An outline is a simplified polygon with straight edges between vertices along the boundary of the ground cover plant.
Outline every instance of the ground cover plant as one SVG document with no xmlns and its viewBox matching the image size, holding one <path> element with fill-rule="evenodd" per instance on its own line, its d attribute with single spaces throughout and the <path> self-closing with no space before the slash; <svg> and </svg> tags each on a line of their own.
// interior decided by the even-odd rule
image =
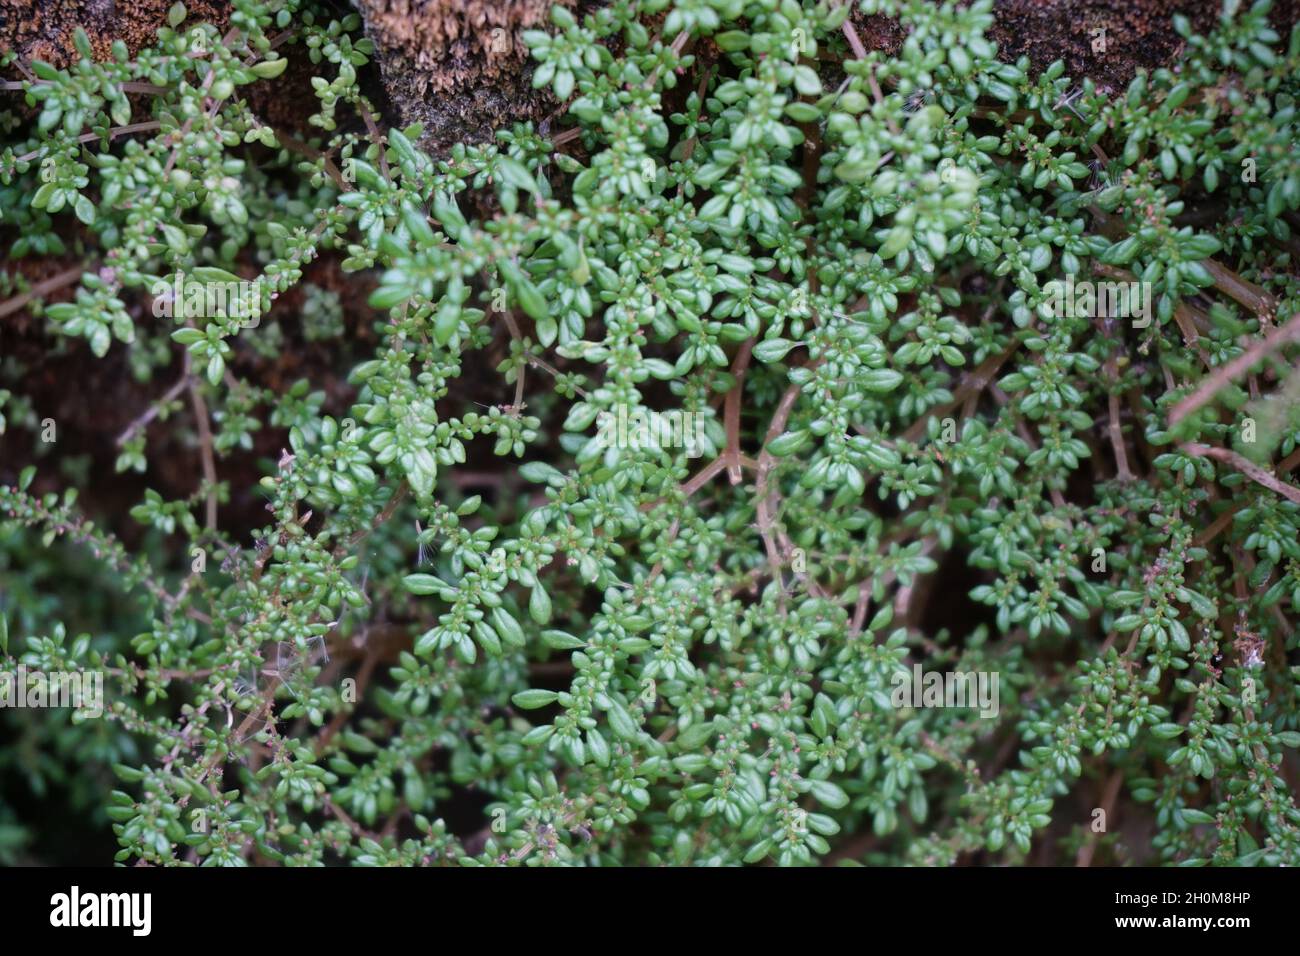
<svg viewBox="0 0 1300 956">
<path fill-rule="evenodd" d="M 1054 64 L 1001 61 L 991 40 L 992 1 L 622 0 L 553 14 L 522 37 L 555 116 L 438 149 L 385 122 L 359 17 L 297 0 L 237 0 L 223 29 L 174 8 L 153 45 L 96 59 L 84 33 L 69 66 L 0 56 L 0 241 L 0 650 L 9 696 L 0 716 L 0 861 L 68 859 L 73 839 L 122 864 L 359 865 L 1300 864 L 1296 605 L 1300 598 L 1300 318 L 1296 108 L 1300 29 L 1276 30 L 1267 3 L 1229 4 L 1204 36 L 1178 17 L 1179 58 L 1112 90 Z M 16 704 L 31 674 L 99 675 L 102 709 Z M 124 427 L 95 435 L 54 406 L 111 404 L 98 369 L 131 386 Z M 297 131 L 263 119 L 296 76 L 309 77 Z M 895 52 L 867 48 L 858 15 L 895 22 L 905 38 Z"/>
</svg>

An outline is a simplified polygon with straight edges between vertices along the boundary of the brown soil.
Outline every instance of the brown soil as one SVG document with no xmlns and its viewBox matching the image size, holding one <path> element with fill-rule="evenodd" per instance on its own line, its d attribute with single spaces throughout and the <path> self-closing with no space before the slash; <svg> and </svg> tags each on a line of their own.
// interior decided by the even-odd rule
<svg viewBox="0 0 1300 956">
<path fill-rule="evenodd" d="M 167 15 L 173 0 L 0 0 L 0 50 L 17 50 L 23 60 L 39 59 L 61 68 L 77 59 L 72 37 L 77 26 L 85 28 L 97 60 L 110 58 L 112 42 L 122 38 L 132 56 L 142 47 L 154 42 L 158 29 L 167 24 Z M 185 0 L 190 21 L 207 21 L 222 28 L 228 23 L 231 6 L 221 0 Z"/>
<path fill-rule="evenodd" d="M 180 376 L 178 362 L 156 373 L 153 381 L 141 384 L 131 373 L 125 348 L 116 342 L 103 359 L 92 358 L 81 340 L 65 340 L 65 347 L 57 347 L 25 309 L 0 321 L 0 354 L 22 373 L 17 382 L 0 376 L 0 385 L 31 401 L 37 419 L 53 418 L 58 425 L 55 461 L 85 456 L 91 460 L 93 480 L 81 500 L 94 511 L 120 515 L 139 500 L 144 486 L 156 488 L 168 498 L 186 497 L 196 489 L 199 474 L 196 448 L 177 444 L 176 435 L 189 432 L 193 421 L 188 397 L 183 393 L 171 423 L 156 418 L 147 428 L 148 472 L 116 474 L 117 438 Z M 303 281 L 277 300 L 263 321 L 279 323 L 285 342 L 270 361 L 258 354 L 242 339 L 235 340 L 230 366 L 237 375 L 281 395 L 302 378 L 326 393 L 324 412 L 342 418 L 356 394 L 345 378 L 346 370 L 374 349 L 375 335 L 371 325 L 375 312 L 364 303 L 374 284 L 342 272 L 336 255 L 329 254 L 305 268 Z M 233 499 L 221 508 L 222 528 L 236 538 L 267 520 L 255 484 L 264 472 L 257 458 L 275 460 L 286 437 L 281 429 L 266 428 L 253 434 L 253 450 L 233 452 L 218 465 L 221 479 L 230 483 Z M 310 342 L 303 337 L 299 316 L 306 282 L 340 295 L 346 331 L 342 340 Z M 33 461 L 33 433 L 13 427 L 0 438 L 0 483 L 12 482 L 21 466 Z M 148 299 L 130 294 L 124 297 L 137 327 L 158 336 L 168 330 L 144 308 Z M 53 467 L 42 466 L 34 490 L 41 492 L 66 485 Z M 61 271 L 69 262 L 30 272 L 35 281 Z M 125 521 L 118 528 L 130 534 L 134 525 Z M 67 299 L 66 291 L 50 298 Z"/>
<path fill-rule="evenodd" d="M 998 45 L 1001 59 L 1012 60 L 1026 54 L 1040 70 L 1058 58 L 1065 62 L 1066 74 L 1075 78 L 1091 77 L 1098 85 L 1117 90 L 1126 86 L 1140 66 L 1152 69 L 1171 63 L 1180 51 L 1184 42 L 1171 27 L 1175 12 L 1187 15 L 1198 33 L 1210 32 L 1221 8 L 1220 0 L 1127 0 L 999 0 L 995 9 L 996 22 L 989 35 Z M 1093 51 L 1093 42 L 1104 37 L 1104 50 Z"/>
</svg>

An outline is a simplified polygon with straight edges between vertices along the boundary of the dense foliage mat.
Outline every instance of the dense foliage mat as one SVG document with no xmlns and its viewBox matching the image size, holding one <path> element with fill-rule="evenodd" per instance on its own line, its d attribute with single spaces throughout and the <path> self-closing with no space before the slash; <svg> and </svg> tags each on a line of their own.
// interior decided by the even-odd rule
<svg viewBox="0 0 1300 956">
<path fill-rule="evenodd" d="M 372 50 L 357 21 L 296 0 L 236 0 L 228 31 L 190 20 L 179 3 L 152 48 L 56 67 L 5 55 L 0 173 L 4 321 L 43 346 L 0 356 L 0 608 L 4 671 L 103 675 L 102 711 L 9 706 L 0 711 L 0 859 L 57 858 L 59 829 L 115 835 L 119 862 L 445 864 L 1121 862 L 1300 864 L 1296 606 L 1300 598 L 1300 430 L 1297 97 L 1300 28 L 1281 38 L 1265 3 L 1228 6 L 1212 34 L 1186 38 L 1176 66 L 1139 74 L 1117 95 L 1051 66 L 1001 62 L 986 36 L 993 5 L 865 0 L 907 34 L 896 56 L 866 49 L 845 5 L 779 0 L 620 0 L 527 34 L 537 87 L 560 103 L 554 119 L 433 156 L 415 147 L 420 129 L 388 129 L 363 89 Z M 70 427 L 42 408 L 42 363 L 70 354 L 115 366 L 147 395 L 106 461 L 60 454 Z M 267 126 L 251 102 L 310 72 L 300 131 Z M 327 358 L 295 383 L 267 373 L 279 355 L 310 348 Z M 96 494 L 132 479 L 128 508 Z M 347 272 L 343 291 L 305 271 Z"/>
</svg>

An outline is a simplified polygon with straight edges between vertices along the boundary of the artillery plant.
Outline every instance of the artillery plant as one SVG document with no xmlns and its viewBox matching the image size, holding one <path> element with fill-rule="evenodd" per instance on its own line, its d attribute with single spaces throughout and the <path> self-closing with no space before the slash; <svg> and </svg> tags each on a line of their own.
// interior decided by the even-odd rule
<svg viewBox="0 0 1300 956">
<path fill-rule="evenodd" d="M 52 794 L 116 837 L 119 862 L 216 864 L 947 864 L 962 862 L 1300 864 L 1296 607 L 1300 597 L 1300 437 L 1297 98 L 1300 28 L 1283 39 L 1268 25 L 1268 2 L 1227 8 L 1207 37 L 1180 21 L 1181 59 L 1115 93 L 1053 65 L 1001 61 L 991 40 L 992 1 L 615 0 L 526 33 L 535 83 L 559 102 L 552 121 L 499 131 L 487 144 L 426 144 L 419 128 L 388 129 L 362 86 L 373 51 L 358 22 L 297 0 L 238 0 L 224 32 L 174 11 L 153 47 L 54 66 L 5 56 L 0 203 L 8 261 L 0 313 L 34 315 L 48 354 L 120 358 L 142 397 L 109 462 L 60 455 L 73 424 L 48 416 L 29 387 L 41 370 L 9 356 L 0 367 L 7 429 L 0 472 L 5 670 L 104 673 L 104 716 L 16 707 L 2 712 L 0 854 L 17 860 L 45 845 L 29 795 Z M 702 415 L 701 448 L 596 438 L 619 411 Z M 918 669 L 992 679 L 992 708 L 898 694 Z M 267 123 L 253 104 L 310 68 L 316 111 L 296 133 Z M 335 363 L 292 385 L 264 374 L 277 354 L 309 345 Z M 906 37 L 896 54 L 867 49 L 852 12 L 893 17 Z M 176 309 L 181 279 L 246 290 L 217 308 Z M 307 268 L 343 270 L 370 300 L 351 302 Z M 96 495 L 106 485 L 135 489 L 129 515 Z M 191 480 L 178 494 L 145 487 L 179 471 Z"/>
</svg>

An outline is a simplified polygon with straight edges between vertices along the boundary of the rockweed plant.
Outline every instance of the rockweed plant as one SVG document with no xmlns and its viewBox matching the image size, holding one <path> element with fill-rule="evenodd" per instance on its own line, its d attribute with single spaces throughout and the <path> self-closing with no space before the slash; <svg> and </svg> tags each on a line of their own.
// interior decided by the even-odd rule
<svg viewBox="0 0 1300 956">
<path fill-rule="evenodd" d="M 618 0 L 526 33 L 535 83 L 559 102 L 553 120 L 427 153 L 417 127 L 385 130 L 361 83 L 373 51 L 358 21 L 297 0 L 235 0 L 227 30 L 192 21 L 178 3 L 154 46 L 94 61 L 86 36 L 68 69 L 4 56 L 0 208 L 7 251 L 0 316 L 30 315 L 47 352 L 121 361 L 143 396 L 109 463 L 61 453 L 76 427 L 42 408 L 39 368 L 7 355 L 0 364 L 3 667 L 105 674 L 103 718 L 50 709 L 2 709 L 0 856 L 13 861 L 44 846 L 30 795 L 53 794 L 116 837 L 118 862 L 207 864 L 948 864 L 962 862 L 1300 864 L 1296 607 L 1300 597 L 1300 353 L 1298 88 L 1300 29 L 1279 37 L 1266 4 L 1229 4 L 1207 37 L 1180 20 L 1181 59 L 1115 93 L 1053 65 L 998 60 L 989 1 Z M 670 443 L 601 442 L 596 425 L 621 408 L 700 416 L 698 459 Z M 917 670 L 995 680 L 996 712 L 891 698 Z M 255 94 L 291 81 L 286 56 L 315 73 L 311 133 L 296 136 L 259 118 Z M 347 382 L 264 377 L 267 359 L 295 348 L 304 284 L 314 350 L 324 342 Z M 191 282 L 239 283 L 258 308 L 154 309 L 151 293 Z M 1054 309 L 1064 278 L 1149 289 L 1149 322 L 1102 297 Z M 895 55 L 867 49 L 851 12 L 892 17 L 906 37 Z M 340 290 L 303 271 L 333 263 L 370 297 L 340 322 Z M 180 472 L 190 488 L 174 498 L 143 485 Z M 62 271 L 38 282 L 29 263 L 54 257 Z M 136 489 L 120 512 L 107 489 Z"/>
</svg>

